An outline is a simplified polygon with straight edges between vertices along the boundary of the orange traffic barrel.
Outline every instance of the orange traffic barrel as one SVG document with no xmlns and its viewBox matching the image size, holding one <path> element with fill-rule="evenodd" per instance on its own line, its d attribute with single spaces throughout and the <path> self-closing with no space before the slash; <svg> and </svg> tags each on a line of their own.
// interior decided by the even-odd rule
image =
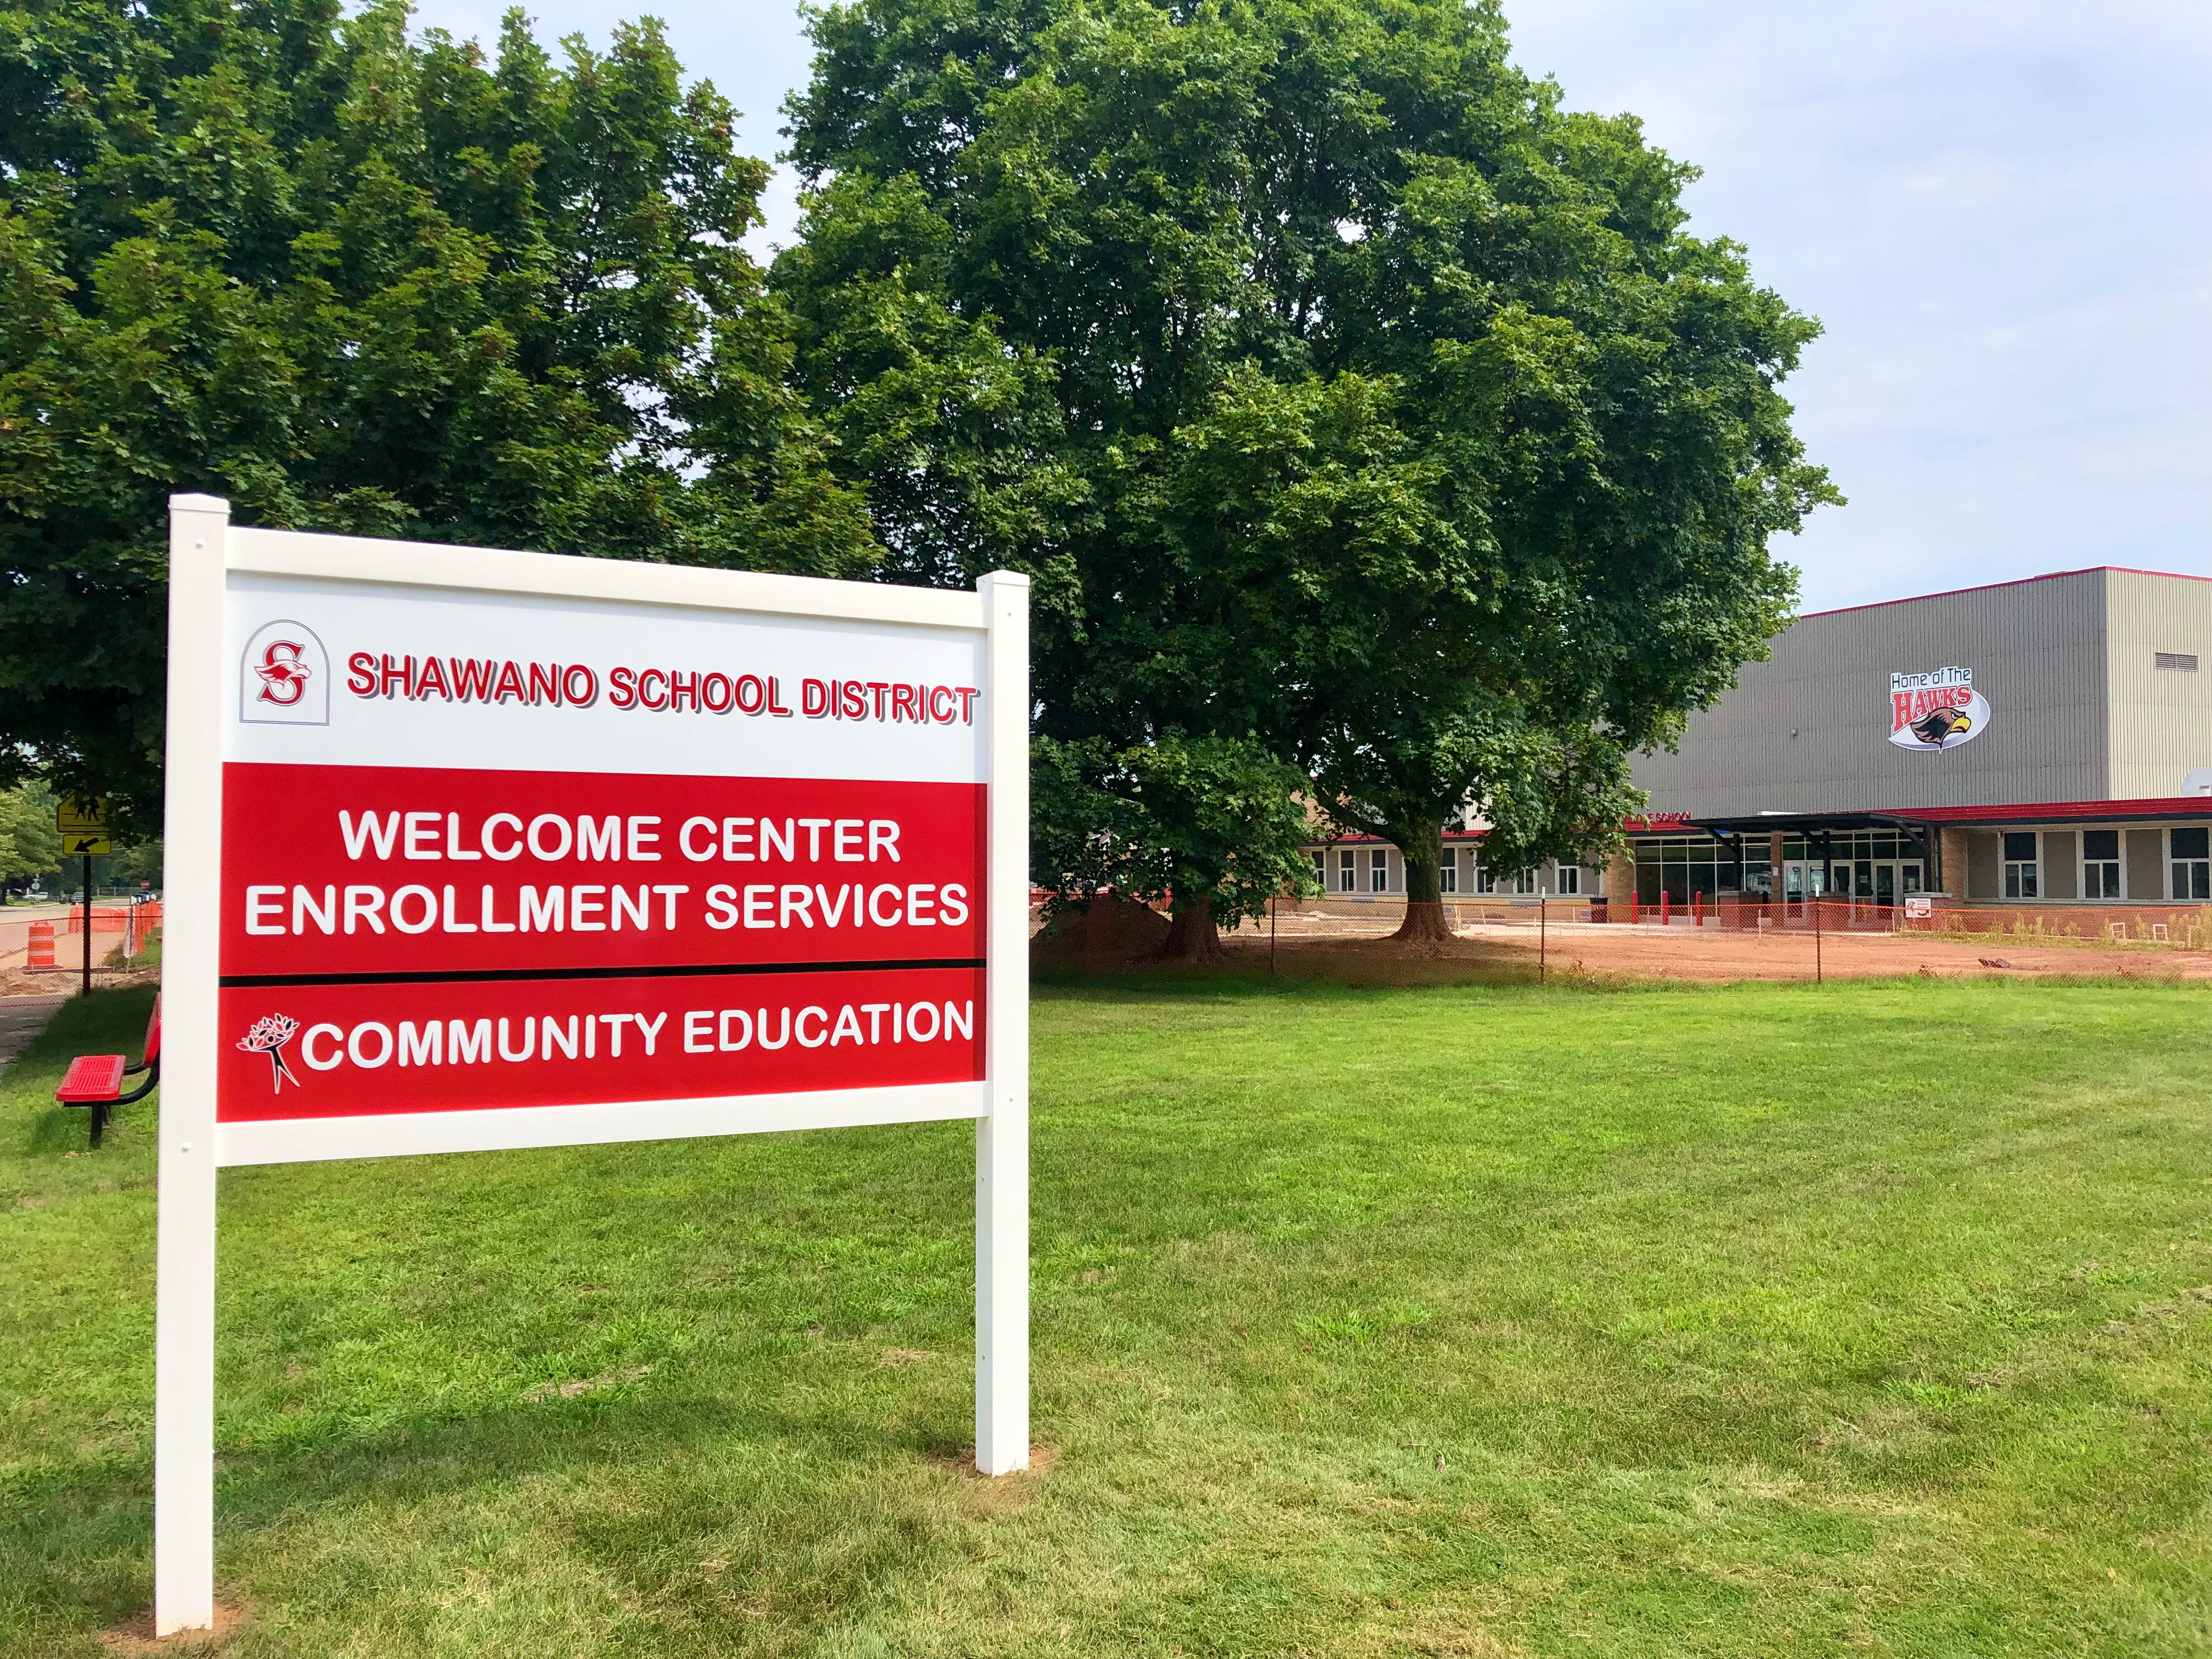
<svg viewBox="0 0 2212 1659">
<path fill-rule="evenodd" d="M 52 921 L 39 921 L 29 924 L 26 966 L 27 969 L 55 969 L 55 928 Z"/>
</svg>

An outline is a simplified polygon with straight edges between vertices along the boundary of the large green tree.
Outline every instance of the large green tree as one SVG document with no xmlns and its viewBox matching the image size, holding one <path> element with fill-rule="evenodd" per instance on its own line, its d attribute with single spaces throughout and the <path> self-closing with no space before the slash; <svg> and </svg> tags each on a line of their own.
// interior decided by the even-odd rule
<svg viewBox="0 0 2212 1659">
<path fill-rule="evenodd" d="M 788 386 L 789 328 L 739 241 L 754 222 L 765 166 L 732 149 L 732 111 L 706 83 L 686 87 L 656 24 L 619 27 L 604 54 L 570 40 L 556 62 L 510 12 L 491 61 L 473 43 L 409 35 L 404 4 L 380 0 L 348 16 L 336 0 L 20 0 L 0 12 L 0 773 L 40 769 L 64 789 L 118 795 L 144 816 L 158 797 L 167 495 L 196 489 L 228 495 L 240 522 L 623 556 L 853 574 L 873 567 L 872 538 L 852 489 L 826 472 L 820 435 Z"/>
<path fill-rule="evenodd" d="M 1148 905 L 1165 901 L 1174 915 L 1165 951 L 1172 957 L 1201 957 L 1219 952 L 1218 926 L 1261 916 L 1279 895 L 1317 888 L 1304 848 L 1312 827 L 1299 797 L 1304 781 L 1294 769 L 1247 742 L 1191 738 L 1171 731 L 1142 742 L 1036 738 L 1032 758 L 1032 879 L 1045 885 L 1051 915 L 1085 908 L 1103 889 Z"/>
<path fill-rule="evenodd" d="M 1627 763 L 1722 692 L 1786 617 L 1795 579 L 1767 544 L 1833 492 L 1802 457 L 1778 386 L 1817 327 L 1752 282 L 1739 248 L 1686 234 L 1680 194 L 1692 171 L 1646 144 L 1636 120 L 1565 112 L 1558 88 L 1514 69 L 1497 5 L 1437 0 L 854 0 L 816 16 L 816 76 L 792 106 L 794 159 L 813 183 L 805 240 L 774 271 L 800 322 L 800 375 L 897 562 L 919 578 L 964 580 L 994 562 L 1024 565 L 1040 578 L 1039 693 L 1048 733 L 1110 750 L 1176 734 L 1261 745 L 1297 764 L 1336 823 L 1389 836 L 1407 855 L 1409 935 L 1441 933 L 1437 860 L 1442 823 L 1468 805 L 1491 823 L 1487 858 L 1503 867 L 1601 845 L 1632 801 Z"/>
</svg>

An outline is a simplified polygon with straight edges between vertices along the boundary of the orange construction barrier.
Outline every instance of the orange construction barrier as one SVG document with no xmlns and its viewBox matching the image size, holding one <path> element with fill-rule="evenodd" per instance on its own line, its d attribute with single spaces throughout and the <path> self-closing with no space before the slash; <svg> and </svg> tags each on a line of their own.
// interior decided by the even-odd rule
<svg viewBox="0 0 2212 1659">
<path fill-rule="evenodd" d="M 52 969 L 56 968 L 54 923 L 49 920 L 29 923 L 26 969 Z"/>
</svg>

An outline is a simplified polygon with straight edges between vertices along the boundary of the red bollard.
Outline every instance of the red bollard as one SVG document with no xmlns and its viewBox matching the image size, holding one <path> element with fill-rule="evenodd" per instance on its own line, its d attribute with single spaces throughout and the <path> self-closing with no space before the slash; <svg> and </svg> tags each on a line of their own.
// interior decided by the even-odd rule
<svg viewBox="0 0 2212 1659">
<path fill-rule="evenodd" d="M 1662 888 L 1661 911 L 1661 925 L 1664 927 L 1670 924 L 1671 895 Z"/>
<path fill-rule="evenodd" d="M 1692 894 L 1692 926 L 1701 927 L 1703 924 L 1703 896 L 1702 892 Z"/>
<path fill-rule="evenodd" d="M 26 967 L 27 970 L 56 969 L 54 924 L 50 920 L 29 923 Z"/>
</svg>

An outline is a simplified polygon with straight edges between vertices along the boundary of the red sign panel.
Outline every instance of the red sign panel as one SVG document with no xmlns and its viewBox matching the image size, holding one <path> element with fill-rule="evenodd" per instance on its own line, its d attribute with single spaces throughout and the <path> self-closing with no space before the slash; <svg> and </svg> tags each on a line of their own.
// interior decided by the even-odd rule
<svg viewBox="0 0 2212 1659">
<path fill-rule="evenodd" d="M 714 1097 L 981 1079 L 986 792 L 975 784 L 237 763 L 224 767 L 222 955 L 224 1061 L 217 1116 L 234 1121 Z"/>
<path fill-rule="evenodd" d="M 634 1100 L 698 1098 L 808 1090 L 966 1081 L 981 1076 L 984 976 L 981 967 L 901 967 L 793 973 L 225 986 L 219 1120 L 231 1121 Z"/>
</svg>

